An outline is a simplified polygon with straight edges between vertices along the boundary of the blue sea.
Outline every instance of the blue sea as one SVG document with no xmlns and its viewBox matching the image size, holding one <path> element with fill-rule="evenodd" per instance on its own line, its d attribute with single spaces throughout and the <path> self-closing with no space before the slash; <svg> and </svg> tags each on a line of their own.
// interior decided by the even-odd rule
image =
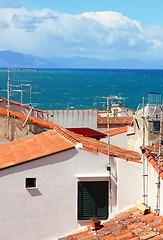
<svg viewBox="0 0 163 240">
<path fill-rule="evenodd" d="M 138 105 L 142 102 L 144 96 L 146 104 L 148 101 L 148 93 L 150 92 L 163 93 L 163 70 L 111 70 L 89 69 L 85 70 L 77 69 L 40 69 L 37 71 L 21 70 L 10 70 L 10 78 L 11 90 L 20 90 L 21 86 L 23 90 L 22 99 L 23 97 L 23 103 L 30 104 L 29 83 L 32 87 L 32 92 L 31 97 L 32 105 L 36 108 L 45 110 L 46 109 L 90 109 L 95 108 L 102 109 L 106 108 L 106 97 L 116 95 L 126 99 L 123 102 L 123 106 L 136 110 Z M 1 97 L 7 97 L 7 91 L 6 93 L 7 85 L 8 73 L 7 69 L 0 69 L 0 79 Z M 10 99 L 21 102 L 21 92 L 11 91 Z"/>
</svg>

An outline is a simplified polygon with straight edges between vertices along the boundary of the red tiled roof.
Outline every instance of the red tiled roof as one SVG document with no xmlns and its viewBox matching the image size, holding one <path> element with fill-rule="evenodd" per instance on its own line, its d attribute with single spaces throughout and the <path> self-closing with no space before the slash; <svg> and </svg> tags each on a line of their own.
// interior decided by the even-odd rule
<svg viewBox="0 0 163 240">
<path fill-rule="evenodd" d="M 132 124 L 133 118 L 134 117 L 109 117 L 109 124 L 122 125 L 128 125 Z M 97 118 L 97 123 L 100 124 L 107 124 L 107 117 L 103 117 L 99 116 Z"/>
<path fill-rule="evenodd" d="M 59 152 L 65 150 L 69 149 L 74 148 L 74 143 L 76 143 L 76 141 L 66 141 L 66 136 L 63 138 L 61 134 L 60 134 L 56 131 L 50 130 L 39 134 L 17 140 L 3 144 L 0 145 L 0 169 L 11 166 L 42 157 Z"/>
<path fill-rule="evenodd" d="M 87 137 L 81 136 L 83 135 L 76 134 L 72 132 L 67 129 L 63 129 L 63 132 L 67 134 L 67 135 L 72 137 L 72 138 L 77 140 L 78 142 L 82 143 L 84 148 L 88 150 L 90 150 L 96 152 L 102 153 L 106 155 L 108 155 L 108 144 L 104 142 L 99 141 L 93 138 Z M 136 152 L 127 150 L 122 148 L 120 148 L 116 146 L 110 145 L 110 155 L 113 156 L 124 159 L 130 161 L 140 162 L 140 154 Z"/>
<path fill-rule="evenodd" d="M 159 146 L 157 145 L 153 146 L 147 146 L 145 149 L 145 156 L 146 156 L 148 160 L 152 165 L 156 171 L 157 173 L 158 171 L 158 166 L 159 150 Z M 161 154 L 160 159 L 160 176 L 163 180 L 163 158 Z M 161 149 L 163 150 L 163 145 L 161 145 Z"/>
<path fill-rule="evenodd" d="M 102 138 L 103 138 L 107 135 L 105 134 L 100 132 L 89 128 L 84 128 L 84 127 L 82 128 L 66 128 L 69 130 L 75 133 L 80 134 L 87 137 Z"/>
<path fill-rule="evenodd" d="M 0 145 L 0 153 L 1 151 L 0 160 L 0 168 L 4 168 L 28 161 L 32 160 L 62 151 L 73 147 L 79 143 L 82 143 L 84 148 L 91 151 L 102 153 L 106 155 L 108 154 L 108 147 L 106 143 L 97 140 L 93 138 L 89 138 L 72 132 L 66 129 L 62 128 L 62 129 L 57 125 L 55 125 L 54 129 L 35 135 L 10 142 Z M 124 149 L 111 145 L 110 146 L 110 155 L 123 159 L 140 163 L 140 154 L 136 152 L 132 151 L 128 151 Z"/>
<path fill-rule="evenodd" d="M 131 125 L 127 125 L 122 127 L 110 129 L 109 132 L 109 136 L 112 136 L 126 132 L 127 132 L 128 129 L 129 128 L 127 127 Z M 108 134 L 108 132 L 106 131 L 103 132 L 106 134 Z"/>
<path fill-rule="evenodd" d="M 99 230 L 93 231 L 91 227 L 89 226 L 84 230 L 78 231 L 80 232 L 58 239 L 61 240 L 81 240 L 85 239 L 98 240 L 124 240 L 128 239 L 137 240 L 141 239 L 144 240 L 150 239 L 155 240 L 163 239 L 163 218 L 160 216 L 158 216 L 154 213 L 150 212 L 150 213 L 145 215 L 140 212 L 136 207 L 133 207 L 121 213 L 120 213 L 108 221 L 104 222 L 103 226 Z"/>
<path fill-rule="evenodd" d="M 33 123 L 49 128 L 53 129 L 54 127 L 59 125 L 55 124 L 52 122 L 38 118 L 30 116 L 29 117 L 28 121 L 31 121 Z M 17 112 L 10 110 L 9 109 L 10 116 L 13 116 L 14 118 L 18 118 L 24 121 L 26 120 L 27 116 L 27 115 Z M 7 116 L 7 110 L 5 108 L 1 108 L 0 106 L 0 114 L 3 115 Z"/>
</svg>

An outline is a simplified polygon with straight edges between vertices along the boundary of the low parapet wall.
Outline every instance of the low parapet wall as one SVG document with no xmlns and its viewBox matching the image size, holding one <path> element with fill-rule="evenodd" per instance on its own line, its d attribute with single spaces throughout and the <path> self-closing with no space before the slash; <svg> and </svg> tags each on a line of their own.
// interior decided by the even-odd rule
<svg viewBox="0 0 163 240">
<path fill-rule="evenodd" d="M 47 112 L 53 115 L 53 116 L 51 119 L 51 121 L 57 124 L 66 128 L 72 128 L 70 127 L 77 128 L 84 127 L 88 127 L 96 130 L 97 128 L 97 110 L 95 109 L 91 109 L 87 110 L 48 110 Z"/>
</svg>

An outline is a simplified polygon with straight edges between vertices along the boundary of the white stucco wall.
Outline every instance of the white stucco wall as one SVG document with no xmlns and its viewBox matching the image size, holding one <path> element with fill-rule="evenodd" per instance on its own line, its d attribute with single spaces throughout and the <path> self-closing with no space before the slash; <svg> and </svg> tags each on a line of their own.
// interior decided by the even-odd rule
<svg viewBox="0 0 163 240">
<path fill-rule="evenodd" d="M 149 162 L 148 171 L 148 204 L 151 208 L 153 212 L 155 212 L 157 201 L 157 184 L 156 184 L 158 181 L 158 175 L 156 171 L 150 163 Z M 163 216 L 163 181 L 160 177 L 160 215 Z"/>
<path fill-rule="evenodd" d="M 84 127 L 88 127 L 96 130 L 97 128 L 97 110 L 93 110 L 95 109 L 91 110 L 56 110 L 54 111 L 50 110 L 47 112 L 53 115 L 53 116 L 50 121 L 51 121 L 61 126 L 68 128 L 72 127 L 75 128 Z"/>
<path fill-rule="evenodd" d="M 127 148 L 127 144 L 128 146 L 127 142 L 128 138 L 127 136 L 127 132 L 125 132 L 123 133 L 118 134 L 111 136 L 110 137 L 110 144 L 123 148 Z M 108 138 L 106 137 L 104 138 L 103 138 L 100 140 L 106 143 L 108 143 Z"/>
<path fill-rule="evenodd" d="M 125 131 L 124 133 L 118 134 L 110 137 L 110 143 L 113 145 L 123 148 L 127 148 L 127 134 Z"/>
<path fill-rule="evenodd" d="M 109 175 L 107 170 L 108 162 L 108 157 L 102 154 L 96 153 L 82 149 L 77 149 L 73 149 L 37 160 L 6 169 L 0 171 L 0 211 L 1 215 L 0 220 L 1 239 L 10 240 L 14 240 L 18 239 L 25 240 L 48 240 L 53 239 L 69 234 L 85 225 L 90 224 L 90 221 L 77 221 L 77 211 L 78 181 L 107 181 Z M 119 210 L 135 202 L 139 195 L 139 191 L 135 190 L 139 183 L 138 178 L 139 165 L 128 162 L 124 160 L 116 159 L 111 158 L 112 166 L 112 212 L 109 211 L 109 217 L 112 217 Z M 37 178 L 37 188 L 30 190 L 25 189 L 25 179 L 29 177 Z M 118 195 L 118 204 L 121 205 L 117 207 L 117 193 Z M 118 194 L 117 191 L 117 180 L 118 182 Z"/>
<path fill-rule="evenodd" d="M 0 188 L 1 192 L 0 197 L 0 207 L 1 217 L 0 219 L 1 239 L 10 240 L 20 239 L 23 240 L 37 240 L 56 239 L 60 236 L 70 233 L 81 227 L 83 223 L 78 223 L 77 218 L 77 183 L 81 178 L 87 180 L 100 180 L 98 181 L 108 180 L 107 163 L 107 158 L 105 155 L 99 154 L 84 150 L 79 150 L 80 154 L 76 149 L 74 149 L 44 158 L 4 170 L 0 172 Z M 32 177 L 37 178 L 37 189 L 33 190 L 25 190 L 25 178 Z"/>
<path fill-rule="evenodd" d="M 117 163 L 118 163 L 117 169 L 118 183 L 117 182 L 118 188 L 118 198 L 117 202 L 118 202 L 117 206 L 117 210 L 118 212 L 124 209 L 134 205 L 136 200 L 138 199 L 141 200 L 142 198 L 142 164 L 123 160 L 119 159 Z"/>
</svg>

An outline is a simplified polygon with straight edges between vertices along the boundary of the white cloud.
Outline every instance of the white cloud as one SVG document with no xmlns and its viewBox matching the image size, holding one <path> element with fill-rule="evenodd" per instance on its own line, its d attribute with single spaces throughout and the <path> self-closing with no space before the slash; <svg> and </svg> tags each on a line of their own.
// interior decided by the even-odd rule
<svg viewBox="0 0 163 240">
<path fill-rule="evenodd" d="M 60 56 L 62 57 L 77 56 L 98 57 L 106 59 L 128 57 L 142 57 L 151 56 L 155 54 L 162 54 L 163 48 L 163 34 L 159 32 L 161 27 L 154 27 L 154 26 L 144 29 L 139 22 L 128 18 L 119 13 L 110 11 L 100 12 L 88 12 L 78 15 L 59 14 L 48 9 L 37 10 L 29 12 L 24 8 L 0 8 L 0 42 L 1 50 L 9 50 L 32 54 L 49 58 L 50 57 Z"/>
</svg>

